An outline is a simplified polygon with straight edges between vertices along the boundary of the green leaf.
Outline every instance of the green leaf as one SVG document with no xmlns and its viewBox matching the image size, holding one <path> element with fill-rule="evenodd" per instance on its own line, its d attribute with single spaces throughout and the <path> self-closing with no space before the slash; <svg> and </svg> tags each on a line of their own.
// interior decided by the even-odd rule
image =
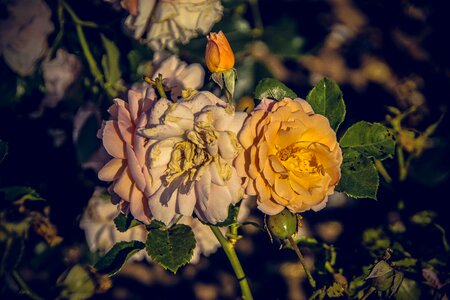
<svg viewBox="0 0 450 300">
<path fill-rule="evenodd" d="M 346 109 L 342 93 L 338 85 L 334 81 L 324 78 L 309 92 L 306 98 L 316 114 L 320 114 L 328 118 L 331 127 L 336 131 L 338 130 L 339 126 L 343 121 L 346 113 Z"/>
<path fill-rule="evenodd" d="M 437 216 L 436 212 L 432 211 L 421 211 L 415 214 L 410 218 L 411 222 L 420 225 L 428 225 L 432 223 Z"/>
<path fill-rule="evenodd" d="M 337 190 L 342 192 L 354 198 L 367 198 L 376 199 L 379 182 L 379 175 L 373 162 L 359 153 L 350 149 L 344 150 L 344 157 L 341 169 L 341 178 L 337 188 Z"/>
<path fill-rule="evenodd" d="M 404 278 L 395 296 L 395 300 L 412 300 L 421 299 L 421 291 L 419 285 L 416 281 L 406 278 Z"/>
<path fill-rule="evenodd" d="M 88 299 L 92 297 L 95 291 L 95 285 L 89 273 L 85 268 L 80 265 L 74 265 L 70 270 L 65 272 L 58 278 L 57 283 L 62 289 L 58 298 L 76 300 Z"/>
<path fill-rule="evenodd" d="M 129 242 L 120 242 L 115 244 L 112 249 L 107 252 L 95 265 L 95 267 L 99 272 L 111 275 L 113 275 L 119 272 L 124 263 L 133 255 L 141 250 L 145 248 L 145 244 L 139 241 L 131 241 Z"/>
<path fill-rule="evenodd" d="M 415 266 L 417 263 L 417 259 L 413 258 L 405 258 L 394 262 L 393 263 L 395 266 L 400 267 L 406 268 Z"/>
<path fill-rule="evenodd" d="M 4 160 L 8 153 L 8 143 L 1 140 L 0 141 L 0 164 Z"/>
<path fill-rule="evenodd" d="M 0 188 L 0 193 L 6 201 L 11 202 L 15 201 L 20 199 L 22 203 L 28 200 L 37 200 L 41 201 L 43 200 L 35 190 L 29 187 L 19 186 L 12 186 L 10 187 Z"/>
<path fill-rule="evenodd" d="M 256 87 L 255 92 L 255 99 L 261 100 L 264 98 L 271 98 L 277 100 L 281 100 L 286 97 L 291 99 L 297 98 L 297 95 L 290 89 L 285 85 L 279 81 L 275 79 L 271 78 L 265 78 L 260 81 Z"/>
<path fill-rule="evenodd" d="M 166 269 L 168 269 L 174 273 L 182 266 L 186 264 L 191 260 L 196 243 L 195 237 L 193 231 L 188 225 L 178 224 L 166 230 L 154 229 L 149 231 L 146 244 L 146 250 L 150 257 L 161 265 Z"/>
<path fill-rule="evenodd" d="M 341 297 L 343 296 L 345 292 L 345 288 L 341 284 L 337 282 L 333 282 L 333 283 L 327 290 L 327 296 L 331 298 L 336 298 Z"/>
<path fill-rule="evenodd" d="M 347 130 L 340 140 L 340 146 L 344 149 L 351 149 L 361 153 L 364 157 L 382 160 L 393 155 L 395 150 L 395 139 L 391 131 L 383 125 L 379 123 L 372 123 L 361 121 L 356 123 Z"/>
<path fill-rule="evenodd" d="M 120 53 L 116 45 L 110 40 L 101 34 L 101 38 L 103 45 L 106 50 L 106 54 L 102 56 L 102 61 L 101 61 L 106 80 L 106 84 L 113 87 L 116 82 L 121 78 L 120 61 Z M 116 95 L 118 93 L 113 89 L 108 90 Z"/>
<path fill-rule="evenodd" d="M 126 232 L 128 229 L 141 224 L 140 222 L 133 218 L 134 217 L 130 214 L 126 215 L 122 213 L 120 213 L 114 220 L 114 222 L 118 231 L 122 232 Z"/>
</svg>

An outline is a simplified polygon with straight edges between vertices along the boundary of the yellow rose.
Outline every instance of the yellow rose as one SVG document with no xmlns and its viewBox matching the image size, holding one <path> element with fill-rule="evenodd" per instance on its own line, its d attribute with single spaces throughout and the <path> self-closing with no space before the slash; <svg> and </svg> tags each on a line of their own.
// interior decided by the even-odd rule
<svg viewBox="0 0 450 300">
<path fill-rule="evenodd" d="M 248 118 L 239 134 L 239 139 L 245 150 L 235 159 L 235 165 L 239 175 L 245 178 L 244 186 L 247 194 L 257 196 L 258 208 L 265 213 L 271 215 L 280 213 L 285 207 L 294 212 L 302 212 L 310 209 L 319 210 L 325 206 L 328 196 L 332 194 L 341 176 L 340 168 L 342 161 L 342 153 L 336 138 L 335 132 L 331 129 L 328 119 L 321 115 L 315 114 L 310 106 L 305 100 L 285 98 L 278 102 L 272 100 L 264 99 L 255 109 Z"/>
<path fill-rule="evenodd" d="M 206 64 L 209 70 L 214 73 L 227 71 L 233 68 L 235 61 L 234 54 L 226 37 L 221 30 L 219 33 L 211 33 L 207 36 L 208 42 L 206 47 L 206 51 L 205 56 Z"/>
</svg>

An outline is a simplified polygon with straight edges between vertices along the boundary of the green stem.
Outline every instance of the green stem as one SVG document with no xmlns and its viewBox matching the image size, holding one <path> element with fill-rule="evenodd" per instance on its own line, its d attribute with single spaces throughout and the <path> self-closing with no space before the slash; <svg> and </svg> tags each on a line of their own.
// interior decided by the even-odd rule
<svg viewBox="0 0 450 300">
<path fill-rule="evenodd" d="M 374 287 L 370 287 L 370 288 L 367 293 L 365 293 L 361 299 L 362 300 L 363 300 L 367 299 L 370 295 L 376 291 L 376 290 Z"/>
<path fill-rule="evenodd" d="M 65 1 L 61 1 L 63 6 L 72 18 L 75 24 L 78 38 L 84 55 L 88 63 L 91 72 L 97 82 L 104 88 L 104 82 L 102 72 L 101 72 L 89 47 L 82 27 L 85 22 L 80 20 L 71 8 Z"/>
<path fill-rule="evenodd" d="M 64 22 L 65 24 L 64 15 L 64 8 L 61 2 L 62 1 L 58 1 L 57 13 L 58 17 L 59 26 L 59 30 L 53 42 L 51 49 L 51 53 L 50 57 L 53 57 L 57 49 L 58 45 L 59 45 L 64 34 Z"/>
<path fill-rule="evenodd" d="M 399 179 L 400 181 L 404 181 L 406 179 L 407 173 L 407 169 L 405 165 L 405 163 L 403 151 L 401 148 L 402 147 L 397 146 L 397 154 L 399 169 Z"/>
<path fill-rule="evenodd" d="M 65 1 L 61 0 L 60 2 L 71 16 L 73 20 L 77 25 L 82 26 L 94 28 L 98 28 L 98 26 L 96 23 L 88 21 L 84 21 L 80 19 L 79 18 L 73 10 Z"/>
<path fill-rule="evenodd" d="M 309 283 L 314 290 L 316 289 L 316 283 L 309 270 L 307 269 L 304 257 L 303 256 L 294 240 L 293 241 L 292 237 L 289 237 L 288 240 L 296 253 L 303 268 L 307 276 Z"/>
<path fill-rule="evenodd" d="M 250 5 L 255 25 L 254 35 L 257 37 L 261 36 L 264 30 L 262 19 L 259 7 L 258 0 L 249 0 Z"/>
<path fill-rule="evenodd" d="M 391 183 L 392 182 L 392 178 L 391 177 L 388 173 L 383 164 L 380 160 L 375 160 L 375 165 L 378 171 L 387 183 Z"/>
<path fill-rule="evenodd" d="M 223 235 L 218 227 L 211 225 L 209 226 L 219 242 L 224 250 L 230 262 L 241 287 L 242 297 L 245 300 L 252 300 L 253 298 L 246 276 L 238 258 L 235 251 L 234 247 Z"/>
<path fill-rule="evenodd" d="M 155 78 L 155 86 L 160 96 L 160 97 L 168 99 L 167 98 L 167 96 L 165 92 L 164 87 L 162 82 L 163 78 L 162 74 L 158 74 L 158 76 L 159 77 Z"/>
<path fill-rule="evenodd" d="M 11 274 L 14 279 L 19 286 L 20 288 L 20 293 L 27 296 L 32 299 L 35 300 L 44 300 L 44 299 L 34 293 L 28 286 L 17 271 L 15 270 L 11 272 Z"/>
</svg>

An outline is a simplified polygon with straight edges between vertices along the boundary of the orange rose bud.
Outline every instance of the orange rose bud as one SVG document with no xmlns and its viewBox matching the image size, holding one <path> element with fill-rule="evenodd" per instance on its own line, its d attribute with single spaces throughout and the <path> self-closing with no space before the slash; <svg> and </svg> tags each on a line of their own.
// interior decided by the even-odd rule
<svg viewBox="0 0 450 300">
<path fill-rule="evenodd" d="M 235 61 L 234 54 L 226 37 L 221 30 L 217 33 L 212 32 L 207 36 L 208 42 L 206 48 L 206 55 L 205 53 L 206 64 L 209 70 L 214 73 L 223 72 L 232 69 L 234 66 Z"/>
</svg>

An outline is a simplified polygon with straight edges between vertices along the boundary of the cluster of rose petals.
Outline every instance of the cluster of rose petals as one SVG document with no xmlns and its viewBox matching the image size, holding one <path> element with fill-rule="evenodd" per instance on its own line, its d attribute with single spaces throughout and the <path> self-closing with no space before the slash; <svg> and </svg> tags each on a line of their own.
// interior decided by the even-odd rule
<svg viewBox="0 0 450 300">
<path fill-rule="evenodd" d="M 209 92 L 199 92 L 189 100 L 185 99 L 175 103 L 163 98 L 156 102 L 150 113 L 149 120 L 146 127 L 139 132 L 148 139 L 147 143 L 151 145 L 148 151 L 149 163 L 148 168 L 152 181 L 148 203 L 154 218 L 169 224 L 177 214 L 189 216 L 195 211 L 196 216 L 202 220 L 213 224 L 223 221 L 227 218 L 229 205 L 237 203 L 243 196 L 241 181 L 232 163 L 241 149 L 236 136 L 246 117 L 246 113 L 236 113 L 232 107 Z"/>
<path fill-rule="evenodd" d="M 245 192 L 249 195 L 256 195 L 258 208 L 266 214 L 273 215 L 282 211 L 285 207 L 294 212 L 302 212 L 310 209 L 318 210 L 324 207 L 328 198 L 332 193 L 341 176 L 340 169 L 342 162 L 342 153 L 336 138 L 335 132 L 331 129 L 328 119 L 321 115 L 314 113 L 311 107 L 305 100 L 285 98 L 278 102 L 265 98 L 255 109 L 246 121 L 239 135 L 239 139 L 245 150 L 236 158 L 235 165 L 239 175 L 245 177 Z"/>
<path fill-rule="evenodd" d="M 186 43 L 199 34 L 204 34 L 210 31 L 213 25 L 221 19 L 223 10 L 220 0 L 140 0 L 136 5 L 127 5 L 126 8 L 130 13 L 124 24 L 132 31 L 135 38 L 143 40 L 150 47 L 156 51 L 166 47 L 173 48 L 176 43 Z"/>
<path fill-rule="evenodd" d="M 198 218 L 213 224 L 227 219 L 229 205 L 237 203 L 243 196 L 241 181 L 232 163 L 241 149 L 236 136 L 246 117 L 246 113 L 236 113 L 227 103 L 208 92 L 199 92 L 190 99 L 184 99 L 176 103 L 164 98 L 157 100 L 152 88 L 146 95 L 130 90 L 128 96 L 128 103 L 117 98 L 109 110 L 112 119 L 105 122 L 100 134 L 105 149 L 113 157 L 99 172 L 99 179 L 112 182 L 110 191 L 122 205 L 122 209 L 130 212 L 138 220 L 147 223 L 153 218 L 169 224 L 179 215 L 190 216 L 195 212 Z"/>
<path fill-rule="evenodd" d="M 85 231 L 86 240 L 89 248 L 93 252 L 98 251 L 103 255 L 113 247 L 115 243 L 123 241 L 133 241 L 131 240 L 145 241 L 147 234 L 145 226 L 141 225 L 136 226 L 129 229 L 125 232 L 118 231 L 113 221 L 118 215 L 120 213 L 116 205 L 112 204 L 110 197 L 106 195 L 106 191 L 102 188 L 97 187 L 94 192 L 82 216 L 79 227 Z M 131 258 L 135 260 L 141 260 L 146 256 L 143 250 Z"/>
<path fill-rule="evenodd" d="M 204 82 L 205 71 L 201 65 L 197 63 L 189 64 L 180 60 L 176 55 L 169 55 L 167 52 L 159 51 L 154 54 L 153 61 L 153 75 L 149 77 L 155 78 L 161 73 L 163 77 L 163 83 L 166 88 L 170 90 L 171 100 L 177 100 L 181 97 L 182 91 L 188 88 L 194 89 L 198 89 L 202 87 Z"/>
<path fill-rule="evenodd" d="M 143 242 L 145 243 L 147 236 L 147 231 L 144 225 L 138 225 L 131 228 L 125 232 L 121 232 L 117 230 L 114 220 L 120 213 L 117 206 L 112 203 L 104 188 L 97 187 L 89 201 L 88 205 L 83 214 L 80 223 L 80 228 L 84 230 L 89 249 L 94 252 L 98 251 L 102 254 L 107 253 L 117 242 L 134 240 Z M 192 217 L 184 217 L 180 219 L 179 223 L 189 225 L 195 234 L 196 244 L 190 263 L 197 263 L 202 255 L 208 256 L 216 251 L 220 245 L 209 227 Z M 146 253 L 144 249 L 132 256 L 132 260 L 138 261 L 144 259 L 151 262 L 150 258 Z"/>
<path fill-rule="evenodd" d="M 151 185 L 153 181 L 148 168 L 149 165 L 147 152 L 150 145 L 147 140 L 136 132 L 138 128 L 145 127 L 149 120 L 149 114 L 157 99 L 153 89 L 149 89 L 147 93 L 143 94 L 132 90 L 128 91 L 128 103 L 120 99 L 115 99 L 113 104 L 108 111 L 111 115 L 111 119 L 105 122 L 102 128 L 99 132 L 99 138 L 101 138 L 105 149 L 112 158 L 99 172 L 98 176 L 101 180 L 108 181 L 112 181 L 109 191 L 113 197 L 114 202 L 120 203 L 122 211 L 131 212 L 134 217 L 144 223 L 149 223 L 151 219 L 151 213 L 149 209 L 148 197 L 152 195 Z"/>
<path fill-rule="evenodd" d="M 51 11 L 47 4 L 42 0 L 17 0 L 12 2 L 6 7 L 9 14 L 8 18 L 0 21 L 0 55 L 3 55 L 5 61 L 13 71 L 22 76 L 28 76 L 33 74 L 37 63 L 45 54 L 48 48 L 47 39 L 48 35 L 55 29 L 51 21 Z"/>
</svg>

